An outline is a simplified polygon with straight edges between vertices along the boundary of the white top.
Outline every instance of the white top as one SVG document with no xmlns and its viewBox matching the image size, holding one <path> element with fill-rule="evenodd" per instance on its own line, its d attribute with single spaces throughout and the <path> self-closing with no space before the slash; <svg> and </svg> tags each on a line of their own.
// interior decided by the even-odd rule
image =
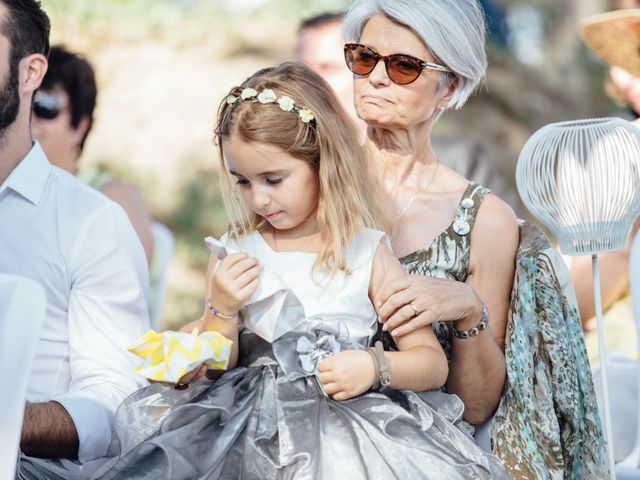
<svg viewBox="0 0 640 480">
<path fill-rule="evenodd" d="M 359 233 L 345 250 L 343 255 L 351 274 L 338 273 L 332 278 L 319 268 L 312 280 L 312 270 L 317 254 L 300 252 L 275 252 L 258 232 L 254 232 L 237 242 L 223 238 L 231 252 L 240 250 L 258 258 L 262 268 L 259 287 L 242 311 L 244 326 L 270 342 L 290 331 L 304 332 L 315 325 L 331 328 L 342 339 L 356 342 L 375 334 L 377 315 L 368 295 L 373 258 L 381 241 L 389 246 L 388 237 L 381 231 L 366 229 Z M 287 297 L 278 297 L 279 292 L 285 292 Z"/>
<path fill-rule="evenodd" d="M 23 276 L 36 281 L 44 287 L 47 300 L 47 310 L 28 385 L 27 400 L 33 402 L 53 400 L 63 405 L 73 419 L 79 438 L 79 458 L 81 462 L 105 456 L 111 439 L 111 423 L 116 408 L 125 397 L 146 383 L 143 379 L 134 375 L 134 359 L 124 350 L 149 328 L 146 295 L 148 280 L 147 264 L 141 244 L 123 210 L 116 204 L 61 169 L 50 165 L 37 142 L 0 188 L 0 272 Z"/>
</svg>

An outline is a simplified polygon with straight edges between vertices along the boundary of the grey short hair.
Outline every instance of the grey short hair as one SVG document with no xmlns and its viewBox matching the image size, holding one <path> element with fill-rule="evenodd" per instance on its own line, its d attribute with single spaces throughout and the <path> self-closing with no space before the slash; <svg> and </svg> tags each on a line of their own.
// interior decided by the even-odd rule
<svg viewBox="0 0 640 480">
<path fill-rule="evenodd" d="M 458 109 L 462 107 L 472 93 L 483 81 L 487 66 L 485 43 L 486 24 L 483 10 L 476 0 L 355 0 L 349 8 L 345 16 L 342 33 L 347 42 L 359 41 L 364 26 L 373 16 L 381 14 L 400 24 L 410 27 L 426 46 L 436 61 L 450 69 L 458 81 L 449 106 Z M 450 77 L 446 73 L 441 75 L 441 85 L 446 84 Z"/>
</svg>

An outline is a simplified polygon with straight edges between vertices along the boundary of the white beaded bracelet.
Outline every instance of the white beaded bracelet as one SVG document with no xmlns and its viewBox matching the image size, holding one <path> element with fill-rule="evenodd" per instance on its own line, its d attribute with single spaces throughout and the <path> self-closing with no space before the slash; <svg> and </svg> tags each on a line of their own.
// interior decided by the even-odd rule
<svg viewBox="0 0 640 480">
<path fill-rule="evenodd" d="M 211 298 L 207 299 L 207 307 L 211 314 L 220 318 L 227 320 L 231 320 L 236 318 L 237 317 L 237 313 L 233 314 L 225 314 L 216 309 L 212 304 L 212 303 Z"/>
</svg>

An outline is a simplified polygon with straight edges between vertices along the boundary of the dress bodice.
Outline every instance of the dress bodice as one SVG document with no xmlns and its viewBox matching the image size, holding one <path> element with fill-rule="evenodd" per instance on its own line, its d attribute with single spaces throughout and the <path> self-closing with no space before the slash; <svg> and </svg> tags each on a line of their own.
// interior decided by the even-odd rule
<svg viewBox="0 0 640 480">
<path fill-rule="evenodd" d="M 358 341 L 370 337 L 375 333 L 377 316 L 368 294 L 373 258 L 381 240 L 388 242 L 387 236 L 382 232 L 371 229 L 365 229 L 353 239 L 344 252 L 344 259 L 350 273 L 337 272 L 333 277 L 320 267 L 313 269 L 317 254 L 301 252 L 276 252 L 266 242 L 259 232 L 254 232 L 238 240 L 226 239 L 227 247 L 230 251 L 243 251 L 257 258 L 263 268 L 258 289 L 241 312 L 244 326 L 270 342 L 288 332 L 305 332 L 311 328 L 320 326 L 336 332 L 343 340 Z"/>
</svg>

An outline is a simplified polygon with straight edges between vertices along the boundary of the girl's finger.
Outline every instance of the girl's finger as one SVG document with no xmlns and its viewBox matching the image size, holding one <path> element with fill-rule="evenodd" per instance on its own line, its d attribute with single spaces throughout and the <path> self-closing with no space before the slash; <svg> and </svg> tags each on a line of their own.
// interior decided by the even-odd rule
<svg viewBox="0 0 640 480">
<path fill-rule="evenodd" d="M 324 385 L 327 384 L 332 383 L 334 380 L 334 376 L 332 371 L 328 371 L 324 372 L 320 372 L 318 376 L 319 381 Z"/>
<path fill-rule="evenodd" d="M 223 271 L 227 271 L 239 262 L 249 257 L 247 254 L 243 252 L 233 254 L 229 255 L 224 258 L 221 263 L 219 269 Z"/>
<path fill-rule="evenodd" d="M 233 279 L 237 279 L 239 277 L 248 270 L 256 266 L 259 263 L 255 257 L 247 257 L 235 263 L 232 267 L 227 270 L 227 274 Z"/>
<path fill-rule="evenodd" d="M 327 372 L 332 370 L 333 368 L 333 358 L 335 357 L 328 357 L 318 362 L 317 367 L 318 372 Z"/>
<path fill-rule="evenodd" d="M 238 277 L 234 282 L 234 288 L 238 290 L 242 289 L 258 277 L 260 273 L 261 269 L 261 265 L 254 265 L 253 267 L 247 270 Z"/>
<path fill-rule="evenodd" d="M 257 288 L 259 283 L 259 277 L 256 277 L 256 278 L 245 286 L 238 290 L 238 297 L 242 299 L 249 299 L 249 298 Z"/>
<path fill-rule="evenodd" d="M 337 401 L 342 401 L 347 400 L 352 397 L 345 391 L 341 391 L 332 395 L 332 398 Z"/>
<path fill-rule="evenodd" d="M 333 396 L 335 394 L 341 391 L 341 389 L 337 384 L 333 383 L 328 383 L 330 384 L 323 385 L 323 389 L 327 395 Z"/>
</svg>

